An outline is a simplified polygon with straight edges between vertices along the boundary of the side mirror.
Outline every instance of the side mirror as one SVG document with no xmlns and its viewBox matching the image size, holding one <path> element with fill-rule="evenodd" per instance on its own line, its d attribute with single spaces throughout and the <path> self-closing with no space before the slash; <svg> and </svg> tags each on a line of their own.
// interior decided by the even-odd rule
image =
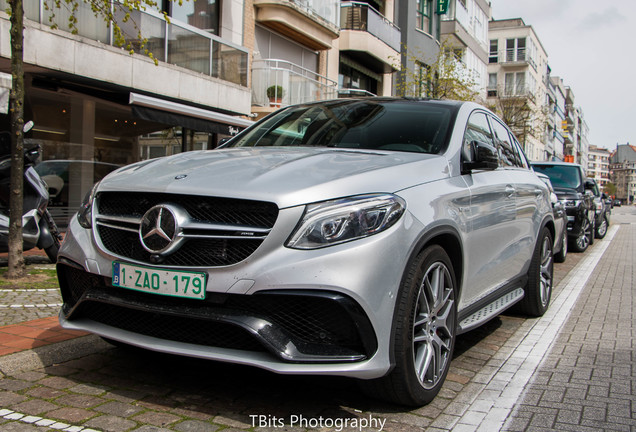
<svg viewBox="0 0 636 432">
<path fill-rule="evenodd" d="M 584 186 L 586 190 L 593 190 L 595 185 L 595 184 L 592 180 L 586 179 L 584 183 Z"/>
<path fill-rule="evenodd" d="M 497 149 L 493 146 L 484 142 L 475 140 L 470 142 L 469 146 L 469 150 L 473 159 L 468 162 L 464 162 L 462 172 L 468 173 L 474 170 L 493 170 L 498 168 L 498 156 Z"/>
</svg>

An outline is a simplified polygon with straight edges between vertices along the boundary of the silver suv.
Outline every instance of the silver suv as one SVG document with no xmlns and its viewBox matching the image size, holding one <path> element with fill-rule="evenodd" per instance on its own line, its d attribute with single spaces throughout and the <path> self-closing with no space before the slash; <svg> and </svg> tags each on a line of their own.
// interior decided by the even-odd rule
<svg viewBox="0 0 636 432">
<path fill-rule="evenodd" d="M 65 328 L 87 330 L 115 342 L 165 352 L 255 366 L 286 374 L 340 375 L 358 378 L 374 394 L 408 406 L 429 403 L 439 391 L 448 372 L 456 336 L 482 324 L 513 305 L 532 317 L 542 315 L 549 305 L 552 287 L 554 221 L 548 189 L 531 169 L 515 137 L 497 117 L 477 103 L 379 98 L 334 100 L 285 108 L 253 125 L 218 150 L 188 153 L 137 163 L 111 173 L 91 190 L 69 228 L 57 264 L 63 298 L 60 321 Z"/>
</svg>

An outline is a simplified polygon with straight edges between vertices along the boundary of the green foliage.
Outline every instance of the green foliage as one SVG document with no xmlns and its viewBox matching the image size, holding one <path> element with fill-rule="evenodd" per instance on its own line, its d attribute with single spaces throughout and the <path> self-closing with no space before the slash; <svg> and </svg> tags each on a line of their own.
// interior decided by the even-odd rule
<svg viewBox="0 0 636 432">
<path fill-rule="evenodd" d="M 282 98 L 284 94 L 284 90 L 282 86 L 278 85 L 273 85 L 269 87 L 268 87 L 266 91 L 268 99 L 269 98 L 273 98 L 277 97 L 278 98 Z"/>
<path fill-rule="evenodd" d="M 608 195 L 613 197 L 616 196 L 617 188 L 618 187 L 614 184 L 610 182 L 607 182 L 602 190 Z"/>
<path fill-rule="evenodd" d="M 469 70 L 459 57 L 457 52 L 446 44 L 442 44 L 436 57 L 432 59 L 423 52 L 413 52 L 404 46 L 407 61 L 399 64 L 400 78 L 396 84 L 396 95 L 410 97 L 428 97 L 436 99 L 447 99 L 467 101 L 475 101 L 478 97 L 478 82 L 473 72 Z"/>
</svg>

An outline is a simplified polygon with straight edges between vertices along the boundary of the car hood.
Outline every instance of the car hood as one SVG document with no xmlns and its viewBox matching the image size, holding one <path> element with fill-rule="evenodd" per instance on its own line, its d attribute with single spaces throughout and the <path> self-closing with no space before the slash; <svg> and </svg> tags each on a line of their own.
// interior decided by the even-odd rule
<svg viewBox="0 0 636 432">
<path fill-rule="evenodd" d="M 136 191 L 215 196 L 258 200 L 274 202 L 281 208 L 358 194 L 387 192 L 392 193 L 419 184 L 430 182 L 449 176 L 449 165 L 444 156 L 413 153 L 321 148 L 235 148 L 219 150 L 189 152 L 129 165 L 110 174 L 100 183 L 99 191 Z"/>
</svg>

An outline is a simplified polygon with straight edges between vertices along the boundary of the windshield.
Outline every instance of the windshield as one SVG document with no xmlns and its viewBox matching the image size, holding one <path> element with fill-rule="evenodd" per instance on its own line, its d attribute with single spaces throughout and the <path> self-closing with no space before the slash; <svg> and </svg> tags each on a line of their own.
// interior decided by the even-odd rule
<svg viewBox="0 0 636 432">
<path fill-rule="evenodd" d="M 582 180 L 578 166 L 572 165 L 533 165 L 533 169 L 548 176 L 554 188 L 564 188 L 580 190 L 582 187 Z"/>
<path fill-rule="evenodd" d="M 310 146 L 399 151 L 425 153 L 440 153 L 446 146 L 447 136 L 454 112 L 452 105 L 401 100 L 342 100 L 325 103 L 291 107 L 269 117 L 244 134 L 229 142 L 228 147 L 259 146 Z"/>
</svg>

